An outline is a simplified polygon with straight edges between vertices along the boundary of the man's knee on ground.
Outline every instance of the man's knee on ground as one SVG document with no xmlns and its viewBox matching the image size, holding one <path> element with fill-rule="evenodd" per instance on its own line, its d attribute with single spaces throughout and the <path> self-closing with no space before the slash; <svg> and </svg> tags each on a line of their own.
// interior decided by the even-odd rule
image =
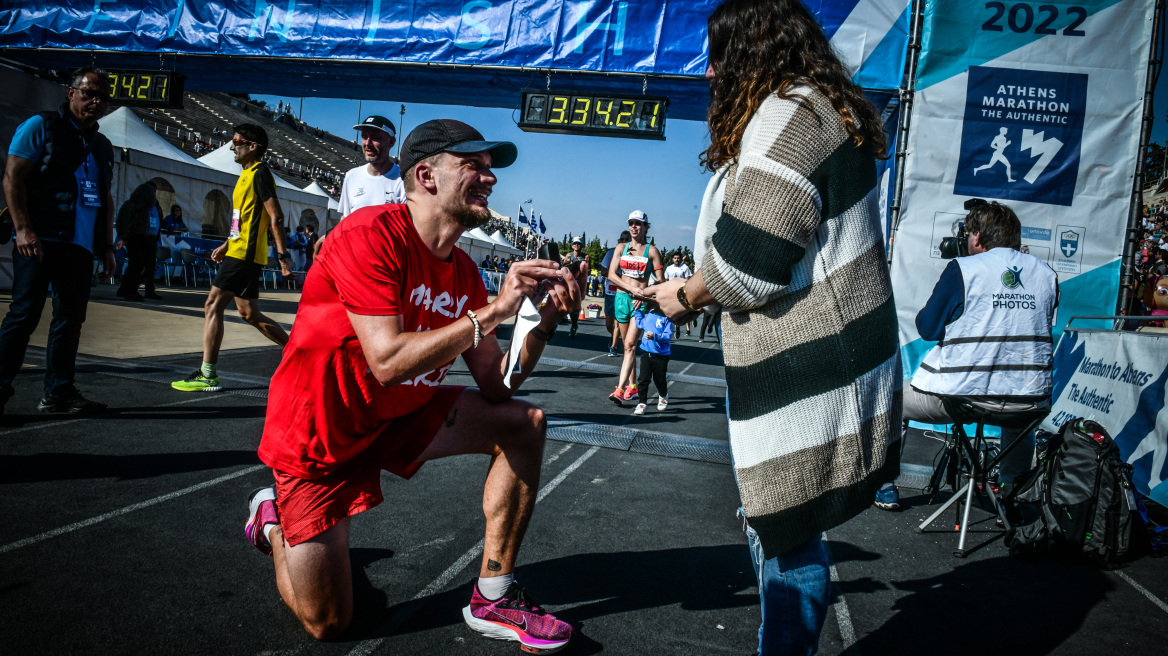
<svg viewBox="0 0 1168 656">
<path fill-rule="evenodd" d="M 316 639 L 323 641 L 338 639 L 347 630 L 352 620 L 351 611 L 347 617 L 341 617 L 336 608 L 329 608 L 315 614 L 311 617 L 302 615 L 300 619 L 306 631 Z"/>
</svg>

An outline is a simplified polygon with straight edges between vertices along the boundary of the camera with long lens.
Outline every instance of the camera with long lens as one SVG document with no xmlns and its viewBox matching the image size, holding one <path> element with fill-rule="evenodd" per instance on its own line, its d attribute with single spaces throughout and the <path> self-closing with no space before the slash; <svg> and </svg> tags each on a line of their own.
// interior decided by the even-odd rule
<svg viewBox="0 0 1168 656">
<path fill-rule="evenodd" d="M 939 247 L 941 259 L 952 259 L 969 255 L 968 244 L 968 233 L 965 227 L 965 221 L 958 221 L 956 225 L 955 236 L 943 238 Z M 963 206 L 967 212 L 978 206 L 989 204 L 986 200 L 978 198 L 972 198 L 965 201 Z"/>
</svg>

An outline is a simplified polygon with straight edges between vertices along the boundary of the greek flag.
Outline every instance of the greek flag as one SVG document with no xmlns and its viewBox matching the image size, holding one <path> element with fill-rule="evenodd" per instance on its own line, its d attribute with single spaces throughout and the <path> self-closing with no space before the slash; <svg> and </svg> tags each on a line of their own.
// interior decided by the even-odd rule
<svg viewBox="0 0 1168 656">
<path fill-rule="evenodd" d="M 525 226 L 529 225 L 528 221 L 521 206 L 518 214 L 518 223 Z"/>
</svg>

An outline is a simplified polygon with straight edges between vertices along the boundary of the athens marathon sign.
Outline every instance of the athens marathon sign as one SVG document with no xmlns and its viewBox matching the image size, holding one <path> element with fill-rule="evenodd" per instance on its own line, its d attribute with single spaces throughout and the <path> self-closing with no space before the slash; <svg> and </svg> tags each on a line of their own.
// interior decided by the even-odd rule
<svg viewBox="0 0 1168 656">
<path fill-rule="evenodd" d="M 1086 103 L 1088 76 L 1084 74 L 1010 69 L 975 65 L 969 71 L 961 149 L 954 189 L 955 194 L 1007 200 L 1018 200 L 1068 206 L 1072 204 L 1078 172 Z"/>
<path fill-rule="evenodd" d="M 1065 331 L 1054 356 L 1053 410 L 1043 423 L 1042 428 L 1055 433 L 1065 422 L 1081 417 L 1097 421 L 1113 436 L 1125 461 L 1133 465 L 1133 477 L 1137 490 L 1162 504 L 1168 501 L 1165 462 L 1168 451 L 1168 413 L 1165 408 L 1168 395 L 1168 334 L 1097 331 L 1078 331 L 1072 329 Z"/>
</svg>

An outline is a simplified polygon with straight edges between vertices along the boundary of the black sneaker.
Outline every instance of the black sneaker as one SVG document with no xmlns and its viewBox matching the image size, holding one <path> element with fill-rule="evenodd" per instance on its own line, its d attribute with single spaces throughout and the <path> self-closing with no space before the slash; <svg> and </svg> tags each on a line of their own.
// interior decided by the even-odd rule
<svg viewBox="0 0 1168 656">
<path fill-rule="evenodd" d="M 147 291 L 144 296 L 146 299 L 157 300 L 161 300 L 164 298 L 158 294 L 154 291 Z"/>
<path fill-rule="evenodd" d="M 37 406 L 38 411 L 50 413 L 85 414 L 93 414 L 103 412 L 107 408 L 106 404 L 89 400 L 83 397 L 75 388 L 67 387 L 51 393 L 46 393 Z"/>
<path fill-rule="evenodd" d="M 142 302 L 146 299 L 136 291 L 127 291 L 120 289 L 117 292 L 117 296 L 127 301 L 138 302 Z"/>
</svg>

